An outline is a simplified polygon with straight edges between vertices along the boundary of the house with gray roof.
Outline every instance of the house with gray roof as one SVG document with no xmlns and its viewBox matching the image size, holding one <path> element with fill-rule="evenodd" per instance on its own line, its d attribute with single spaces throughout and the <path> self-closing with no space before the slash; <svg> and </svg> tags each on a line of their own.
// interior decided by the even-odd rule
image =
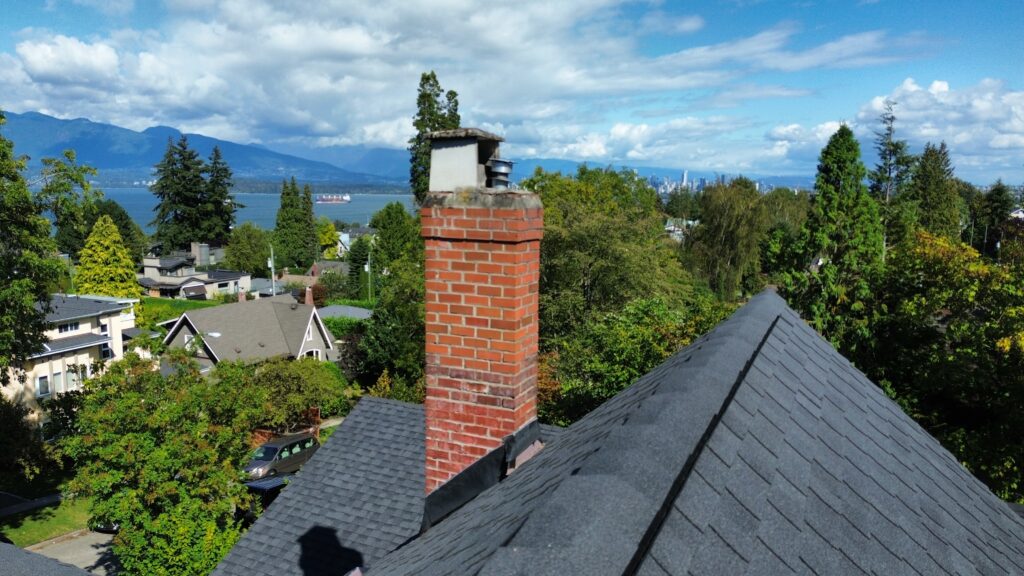
<svg viewBox="0 0 1024 576">
<path fill-rule="evenodd" d="M 289 296 L 246 301 L 187 311 L 180 316 L 165 336 L 164 343 L 170 347 L 194 347 L 194 353 L 202 368 L 208 369 L 222 360 L 256 362 L 277 358 L 291 358 L 310 357 L 330 361 L 338 359 L 333 337 L 320 318 L 314 306 L 296 303 Z"/>
<path fill-rule="evenodd" d="M 53 294 L 50 299 L 46 320 L 49 326 L 45 333 L 47 342 L 21 366 L 9 369 L 10 382 L 0 390 L 4 395 L 28 408 L 30 421 L 41 424 L 48 418 L 40 405 L 44 399 L 79 388 L 81 381 L 106 361 L 120 359 L 130 346 L 127 332 L 135 327 L 134 305 L 137 299 L 87 295 Z"/>
<path fill-rule="evenodd" d="M 196 271 L 194 255 L 185 253 L 161 257 L 148 256 L 143 259 L 143 272 L 137 275 L 137 280 L 148 295 L 155 297 L 200 299 L 210 299 L 223 294 L 238 294 L 252 291 L 250 273 L 231 270 L 218 269 L 202 272 Z"/>
<path fill-rule="evenodd" d="M 454 131 L 438 134 L 450 162 L 479 161 L 477 168 L 433 173 L 421 220 L 426 247 L 426 400 L 423 406 L 366 397 L 213 572 L 220 576 L 515 574 L 769 575 L 790 574 L 1024 574 L 1024 521 L 1016 508 L 998 498 L 770 290 L 758 295 L 728 319 L 564 431 L 536 423 L 538 258 L 543 225 L 539 199 L 532 194 L 482 186 L 501 139 L 491 134 Z"/>
</svg>

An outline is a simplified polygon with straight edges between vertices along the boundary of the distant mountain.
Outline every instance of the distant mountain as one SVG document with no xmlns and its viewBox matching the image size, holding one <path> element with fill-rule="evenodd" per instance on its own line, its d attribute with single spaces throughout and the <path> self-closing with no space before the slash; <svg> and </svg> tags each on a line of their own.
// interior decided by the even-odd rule
<svg viewBox="0 0 1024 576">
<path fill-rule="evenodd" d="M 152 127 L 140 132 L 84 119 L 63 120 L 35 112 L 21 114 L 6 112 L 7 124 L 1 129 L 4 136 L 15 143 L 15 153 L 30 156 L 29 167 L 38 169 L 41 158 L 58 156 L 66 149 L 75 149 L 79 162 L 95 167 L 99 172 L 98 180 L 106 185 L 126 184 L 152 178 L 153 166 L 159 162 L 166 149 L 168 139 L 176 140 L 182 133 L 175 128 L 163 126 Z M 302 182 L 342 185 L 386 185 L 403 184 L 402 179 L 352 171 L 328 163 L 280 153 L 258 146 L 240 144 L 196 134 L 187 134 L 190 144 L 204 159 L 209 156 L 214 146 L 218 146 L 238 180 L 277 181 L 293 177 Z"/>
</svg>

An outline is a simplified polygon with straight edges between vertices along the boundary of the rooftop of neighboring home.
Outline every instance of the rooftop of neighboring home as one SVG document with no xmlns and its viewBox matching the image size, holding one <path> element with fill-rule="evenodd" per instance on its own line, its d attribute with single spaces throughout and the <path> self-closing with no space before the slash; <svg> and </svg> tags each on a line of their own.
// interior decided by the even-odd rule
<svg viewBox="0 0 1024 576">
<path fill-rule="evenodd" d="M 135 300 L 83 295 L 52 294 L 50 298 L 50 309 L 46 316 L 47 323 L 55 324 L 83 318 L 95 317 L 99 315 L 108 314 L 131 308 L 132 304 Z"/>
<path fill-rule="evenodd" d="M 40 554 L 27 551 L 10 544 L 0 542 L 0 567 L 4 576 L 89 576 L 89 572 L 71 565 L 49 558 Z"/>
<path fill-rule="evenodd" d="M 338 317 L 362 320 L 369 319 L 373 314 L 372 310 L 367 309 L 354 306 L 344 305 L 330 305 L 318 309 L 318 313 L 321 318 L 333 318 Z"/>
<path fill-rule="evenodd" d="M 185 311 L 168 332 L 164 340 L 169 345 L 179 340 L 179 334 L 200 335 L 203 345 L 215 362 L 227 360 L 244 360 L 251 361 L 279 357 L 298 357 L 302 355 L 315 335 L 319 334 L 329 349 L 333 351 L 333 338 L 322 322 L 314 307 L 294 302 L 290 297 L 276 297 Z"/>
</svg>

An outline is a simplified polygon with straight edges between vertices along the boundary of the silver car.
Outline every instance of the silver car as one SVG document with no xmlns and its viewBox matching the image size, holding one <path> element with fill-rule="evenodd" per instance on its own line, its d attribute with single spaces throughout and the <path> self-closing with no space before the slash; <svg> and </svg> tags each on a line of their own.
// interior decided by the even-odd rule
<svg viewBox="0 0 1024 576">
<path fill-rule="evenodd" d="M 244 469 L 251 479 L 255 479 L 296 472 L 315 452 L 319 448 L 319 444 L 315 437 L 307 433 L 303 433 L 277 438 L 267 442 L 255 449 L 251 459 Z"/>
</svg>

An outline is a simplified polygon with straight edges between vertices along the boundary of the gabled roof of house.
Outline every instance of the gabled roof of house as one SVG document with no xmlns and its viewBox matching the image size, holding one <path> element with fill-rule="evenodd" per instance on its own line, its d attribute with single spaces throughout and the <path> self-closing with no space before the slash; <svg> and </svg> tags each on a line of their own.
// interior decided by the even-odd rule
<svg viewBox="0 0 1024 576">
<path fill-rule="evenodd" d="M 791 574 L 1024 574 L 1024 520 L 959 464 L 955 458 L 797 316 L 777 295 L 763 292 L 725 322 L 565 431 L 506 480 L 486 491 L 423 534 L 369 567 L 369 574 Z"/>
<path fill-rule="evenodd" d="M 331 305 L 318 309 L 318 313 L 321 318 L 332 318 L 336 317 L 349 318 L 361 320 L 369 319 L 372 315 L 372 310 L 348 305 Z"/>
<path fill-rule="evenodd" d="M 111 338 L 109 334 L 86 333 L 67 337 L 63 337 L 47 341 L 38 352 L 32 355 L 31 358 L 38 358 L 99 345 L 111 342 Z"/>
<path fill-rule="evenodd" d="M 60 562 L 37 553 L 27 551 L 10 544 L 0 542 L 0 566 L 5 576 L 88 576 L 89 572 L 71 565 Z"/>
<path fill-rule="evenodd" d="M 72 320 L 91 317 L 120 311 L 132 307 L 130 302 L 120 302 L 107 298 L 95 298 L 85 295 L 52 294 L 50 298 L 50 310 L 47 314 L 46 321 L 51 324 L 55 324 Z"/>
<path fill-rule="evenodd" d="M 424 419 L 422 406 L 365 396 L 344 421 L 218 566 L 215 575 L 248 576 L 291 574 L 317 575 L 321 574 L 342 575 L 353 568 L 370 564 L 418 533 L 422 517 L 424 494 Z"/>
<path fill-rule="evenodd" d="M 333 338 L 319 319 L 313 306 L 266 299 L 261 299 L 186 311 L 169 331 L 163 342 L 170 343 L 186 325 L 203 335 L 203 343 L 213 354 L 218 362 L 228 360 L 253 360 L 300 355 L 307 327 L 311 325 L 324 334 L 329 346 L 333 346 Z"/>
</svg>

